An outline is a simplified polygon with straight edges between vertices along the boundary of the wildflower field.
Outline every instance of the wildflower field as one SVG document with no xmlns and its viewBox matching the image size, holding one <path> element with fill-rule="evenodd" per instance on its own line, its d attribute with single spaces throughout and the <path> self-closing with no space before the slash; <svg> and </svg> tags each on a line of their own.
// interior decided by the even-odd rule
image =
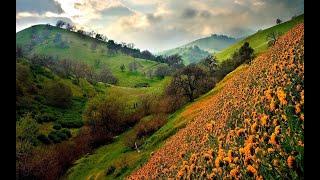
<svg viewBox="0 0 320 180">
<path fill-rule="evenodd" d="M 192 116 L 193 118 L 186 126 L 168 140 L 158 151 L 154 152 L 147 163 L 128 177 L 130 179 L 260 179 L 304 179 L 304 24 L 299 24 L 278 39 L 275 45 L 252 61 L 252 63 L 241 68 L 237 73 L 227 80 L 222 88 L 218 92 L 208 96 L 199 102 L 196 102 L 181 114 L 185 117 Z"/>
</svg>

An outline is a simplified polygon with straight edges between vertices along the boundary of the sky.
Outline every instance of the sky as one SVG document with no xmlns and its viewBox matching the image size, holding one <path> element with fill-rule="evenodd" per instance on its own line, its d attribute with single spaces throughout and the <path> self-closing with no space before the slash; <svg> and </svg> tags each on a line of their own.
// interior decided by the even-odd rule
<svg viewBox="0 0 320 180">
<path fill-rule="evenodd" d="M 134 43 L 136 47 L 142 50 L 148 49 L 152 52 L 157 52 L 176 47 L 197 39 L 215 34 L 222 34 L 234 37 L 242 37 L 253 33 L 260 29 L 266 28 L 275 24 L 275 20 L 279 18 L 285 21 L 290 19 L 292 16 L 304 13 L 304 0 L 16 0 L 16 32 L 36 24 L 50 24 L 54 25 L 59 19 L 73 24 L 85 30 L 101 33 L 118 42 Z"/>
</svg>

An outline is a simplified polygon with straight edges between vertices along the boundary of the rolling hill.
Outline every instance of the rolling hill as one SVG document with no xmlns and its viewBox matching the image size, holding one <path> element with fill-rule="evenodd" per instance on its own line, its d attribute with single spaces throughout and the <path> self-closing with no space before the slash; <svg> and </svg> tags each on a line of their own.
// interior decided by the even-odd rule
<svg viewBox="0 0 320 180">
<path fill-rule="evenodd" d="M 171 137 L 155 152 L 151 156 L 147 163 L 136 171 L 132 173 L 129 179 L 166 179 L 170 178 L 187 179 L 213 179 L 218 177 L 252 179 L 272 179 L 276 178 L 298 179 L 304 176 L 304 112 L 303 108 L 304 102 L 304 24 L 299 24 L 280 38 L 274 47 L 261 54 L 249 65 L 242 66 L 225 78 L 222 87 L 215 87 L 216 91 L 209 93 L 200 100 L 182 110 L 179 114 L 188 120 L 186 126 Z"/>
<path fill-rule="evenodd" d="M 298 16 L 293 19 L 275 26 L 262 30 L 261 30 L 254 34 L 245 38 L 242 40 L 237 42 L 217 53 L 216 54 L 218 61 L 222 61 L 231 57 L 234 52 L 241 47 L 244 43 L 245 42 L 249 42 L 250 46 L 255 50 L 255 54 L 258 54 L 263 52 L 267 50 L 268 48 L 267 42 L 268 44 L 267 38 L 268 34 L 272 32 L 276 32 L 282 34 L 283 34 L 299 23 L 304 22 L 304 14 Z"/>
<path fill-rule="evenodd" d="M 133 87 L 137 84 L 142 83 L 148 83 L 151 85 L 160 81 L 156 78 L 148 78 L 145 74 L 150 70 L 155 70 L 160 63 L 153 61 L 131 57 L 125 54 L 110 52 L 104 43 L 91 37 L 82 37 L 78 34 L 67 30 L 48 25 L 36 25 L 21 31 L 16 34 L 16 43 L 21 46 L 27 51 L 28 51 L 30 56 L 34 54 L 47 55 L 55 57 L 59 59 L 67 59 L 79 61 L 86 63 L 98 71 L 102 64 L 107 65 L 117 79 L 118 78 L 117 86 Z M 128 72 L 129 63 L 136 61 L 139 65 L 136 72 Z M 121 72 L 120 66 L 123 64 L 126 68 L 125 72 Z"/>
<path fill-rule="evenodd" d="M 215 53 L 220 51 L 225 48 L 233 44 L 239 40 L 235 38 L 222 35 L 213 34 L 213 35 L 204 38 L 198 39 L 187 44 L 176 48 L 164 51 L 159 53 L 161 55 L 170 55 L 177 54 L 181 55 L 183 59 L 185 64 L 196 63 L 200 60 L 206 57 L 211 53 Z"/>
<path fill-rule="evenodd" d="M 220 176 L 240 176 L 244 178 L 251 176 L 268 178 L 281 176 L 290 178 L 301 176 L 299 168 L 303 170 L 303 105 L 304 101 L 303 74 L 303 31 L 303 24 L 300 24 L 282 37 L 276 45 L 267 52 L 258 56 L 251 65 L 243 65 L 227 75 L 224 79 L 217 84 L 215 88 L 192 103 L 187 104 L 170 116 L 168 122 L 160 129 L 147 139 L 141 147 L 140 152 L 129 150 L 124 144 L 126 138 L 130 135 L 130 131 L 124 133 L 116 138 L 114 143 L 98 148 L 93 154 L 79 159 L 66 175 L 66 179 L 122 179 L 126 178 L 133 179 L 163 179 L 179 177 L 184 178 L 199 179 L 201 174 L 204 179 Z M 250 159 L 247 153 L 253 150 L 258 153 Z M 269 167 L 277 169 L 272 174 L 268 175 Z M 294 163 L 296 169 L 289 168 Z M 108 173 L 109 168 L 115 170 Z M 291 136 L 285 133 L 292 133 Z M 276 140 L 272 141 L 273 136 Z"/>
</svg>

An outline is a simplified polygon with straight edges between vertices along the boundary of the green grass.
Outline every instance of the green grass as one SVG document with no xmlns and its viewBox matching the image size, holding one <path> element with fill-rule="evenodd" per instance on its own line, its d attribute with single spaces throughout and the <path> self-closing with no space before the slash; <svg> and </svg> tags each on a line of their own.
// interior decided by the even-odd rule
<svg viewBox="0 0 320 180">
<path fill-rule="evenodd" d="M 72 32 L 62 29 L 51 26 L 49 31 L 45 25 L 36 25 L 21 31 L 16 34 L 16 43 L 25 46 L 31 41 L 32 33 L 44 40 L 38 42 L 31 52 L 31 54 L 35 54 L 50 55 L 54 57 L 58 57 L 60 59 L 69 59 L 79 61 L 86 63 L 91 66 L 98 72 L 102 64 L 107 65 L 111 70 L 113 74 L 117 77 L 119 81 L 117 84 L 118 86 L 133 87 L 138 83 L 144 83 L 155 84 L 160 80 L 157 78 L 150 78 L 146 77 L 145 73 L 150 69 L 155 70 L 160 63 L 153 61 L 135 58 L 130 56 L 119 53 L 115 54 L 110 54 L 105 44 L 92 38 L 82 38 L 76 33 Z M 66 42 L 69 48 L 63 48 L 59 47 L 53 42 L 54 38 L 57 33 L 60 33 L 62 36 L 62 41 Z M 136 72 L 128 72 L 128 64 L 134 61 L 138 62 L 141 65 Z M 123 63 L 126 68 L 125 72 L 121 72 L 120 67 Z M 96 48 L 92 50 L 91 46 L 94 42 L 97 44 Z M 50 32 L 46 38 L 42 38 L 45 32 Z M 100 65 L 95 63 L 99 60 Z"/>
<path fill-rule="evenodd" d="M 147 162 L 150 157 L 151 153 L 157 150 L 164 144 L 166 140 L 177 132 L 187 124 L 188 122 L 193 120 L 194 115 L 190 115 L 187 117 L 183 116 L 183 112 L 190 108 L 192 109 L 192 105 L 209 97 L 219 92 L 223 87 L 228 79 L 229 79 L 235 75 L 240 71 L 246 68 L 248 66 L 241 66 L 227 75 L 222 81 L 218 83 L 216 87 L 209 92 L 195 100 L 195 102 L 189 103 L 187 104 L 179 110 L 169 116 L 167 123 L 152 135 L 148 137 L 140 149 L 139 153 L 135 150 L 131 150 L 125 146 L 125 140 L 127 136 L 131 134 L 132 129 L 129 130 L 117 137 L 113 143 L 100 147 L 91 154 L 84 157 L 75 162 L 75 164 L 68 172 L 65 178 L 70 180 L 83 179 L 124 179 L 132 172 L 140 167 Z M 106 175 L 106 169 L 114 165 L 116 168 L 115 172 L 109 175 Z M 145 117 L 143 120 L 147 121 L 149 117 Z M 138 95 L 140 91 L 136 90 L 136 95 Z M 123 167 L 118 167 L 119 164 L 123 164 Z M 113 88 L 119 88 L 118 86 Z"/>
<path fill-rule="evenodd" d="M 249 42 L 250 46 L 255 50 L 256 55 L 263 52 L 267 50 L 268 46 L 267 45 L 267 35 L 271 32 L 277 32 L 282 33 L 282 34 L 286 32 L 296 25 L 300 23 L 304 22 L 304 14 L 298 16 L 294 19 L 283 23 L 264 30 L 260 31 L 230 46 L 215 55 L 220 62 L 227 59 L 231 57 L 233 53 L 239 49 L 244 43 L 245 42 Z"/>
</svg>

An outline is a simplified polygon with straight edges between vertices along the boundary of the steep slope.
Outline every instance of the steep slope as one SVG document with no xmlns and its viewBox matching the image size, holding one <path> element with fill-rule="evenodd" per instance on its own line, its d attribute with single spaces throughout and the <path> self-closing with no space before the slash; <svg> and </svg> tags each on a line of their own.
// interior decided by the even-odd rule
<svg viewBox="0 0 320 180">
<path fill-rule="evenodd" d="M 181 116 L 191 118 L 186 127 L 167 140 L 163 146 L 153 154 L 147 163 L 131 175 L 128 179 L 165 179 L 169 178 L 188 179 L 210 179 L 219 178 L 262 179 L 298 179 L 304 177 L 304 76 L 304 24 L 299 24 L 279 39 L 275 46 L 259 56 L 249 65 L 243 67 L 230 77 L 224 80 L 224 86 L 220 88 L 218 92 L 209 94 L 200 101 L 193 104 L 182 111 Z"/>
<path fill-rule="evenodd" d="M 255 50 L 255 54 L 258 54 L 263 52 L 267 50 L 268 47 L 267 44 L 268 43 L 267 38 L 268 34 L 272 32 L 285 33 L 293 27 L 298 24 L 304 21 L 304 14 L 302 14 L 291 20 L 275 26 L 269 28 L 264 30 L 259 31 L 256 33 L 242 40 L 237 42 L 233 45 L 229 46 L 216 54 L 217 60 L 222 61 L 226 59 L 231 57 L 234 52 L 241 47 L 244 43 L 245 42 L 249 42 L 250 46 Z"/>
<path fill-rule="evenodd" d="M 227 47 L 238 41 L 238 39 L 237 39 L 223 35 L 220 35 L 214 34 L 212 35 L 204 38 L 198 39 L 187 44 L 176 48 L 167 50 L 159 53 L 161 55 L 170 55 L 177 54 L 181 55 L 184 60 L 185 65 L 186 64 L 195 63 L 209 55 L 209 53 L 213 53 L 218 52 Z"/>
<path fill-rule="evenodd" d="M 76 33 L 52 26 L 42 25 L 36 25 L 21 31 L 16 34 L 16 43 L 22 46 L 26 51 L 30 51 L 30 54 L 37 54 L 48 55 L 62 59 L 64 58 L 84 62 L 91 66 L 98 71 L 102 64 L 105 64 L 119 80 L 117 85 L 121 86 L 132 87 L 139 83 L 146 83 L 153 84 L 159 81 L 157 78 L 148 78 L 144 75 L 150 70 L 155 70 L 159 64 L 158 62 L 135 58 L 121 53 L 113 53 L 109 51 L 104 43 L 93 38 L 84 36 L 80 36 Z M 139 64 L 137 72 L 129 72 L 129 63 L 135 62 L 135 61 Z M 125 73 L 121 71 L 120 67 L 122 64 L 126 66 Z"/>
</svg>

